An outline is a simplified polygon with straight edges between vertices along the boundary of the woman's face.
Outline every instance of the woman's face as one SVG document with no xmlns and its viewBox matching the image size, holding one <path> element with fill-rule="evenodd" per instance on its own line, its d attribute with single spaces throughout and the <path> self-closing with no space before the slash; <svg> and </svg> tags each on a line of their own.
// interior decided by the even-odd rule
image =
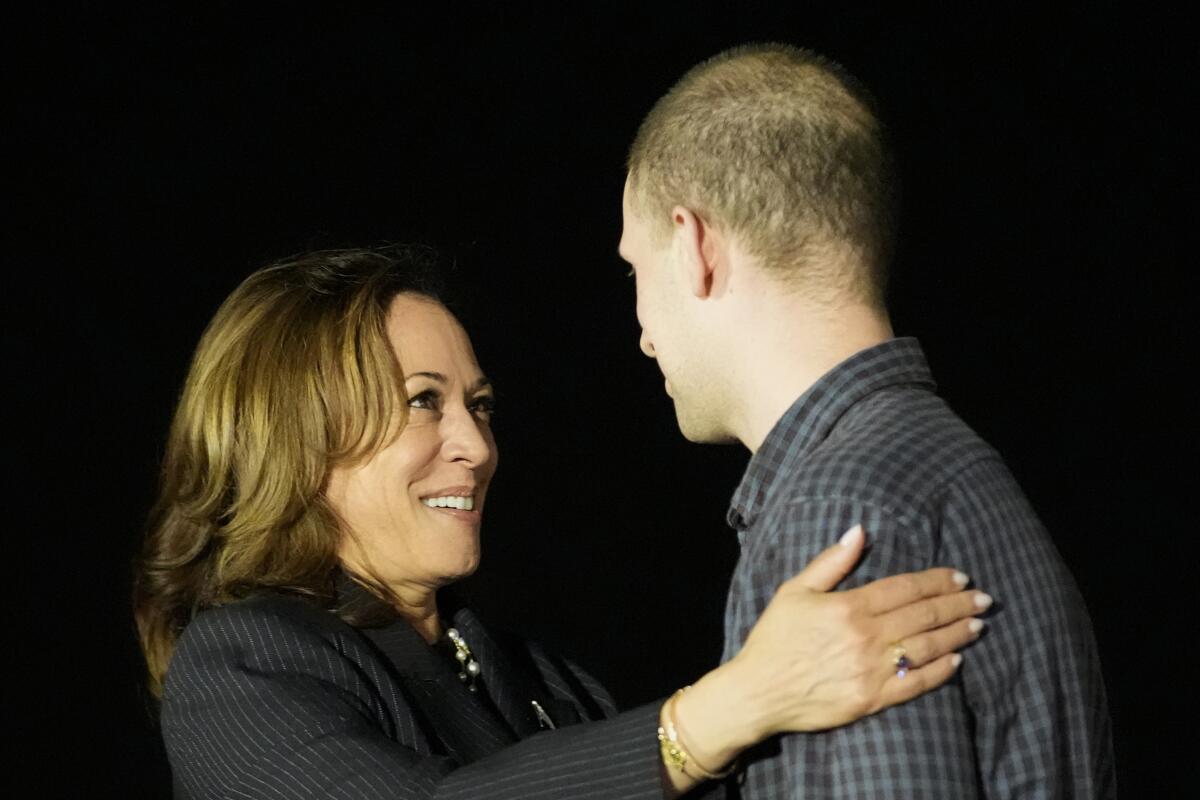
<svg viewBox="0 0 1200 800">
<path fill-rule="evenodd" d="M 497 452 L 490 426 L 494 392 L 477 364 L 469 338 L 455 318 L 440 304 L 416 295 L 402 293 L 393 300 L 387 318 L 388 337 L 401 365 L 410 402 L 407 425 L 390 444 L 365 463 L 331 470 L 326 496 L 353 534 L 343 538 L 339 554 L 343 563 L 358 572 L 383 579 L 401 598 L 416 597 L 474 572 L 480 559 L 479 530 L 486 492 L 496 466 Z"/>
</svg>

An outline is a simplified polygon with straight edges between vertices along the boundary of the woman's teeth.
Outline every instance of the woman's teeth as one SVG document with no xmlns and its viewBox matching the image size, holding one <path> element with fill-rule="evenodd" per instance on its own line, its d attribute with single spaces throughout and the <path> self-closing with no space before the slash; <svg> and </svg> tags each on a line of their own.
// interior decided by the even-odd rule
<svg viewBox="0 0 1200 800">
<path fill-rule="evenodd" d="M 452 508 L 470 511 L 474 510 L 474 499 L 470 496 L 445 496 L 441 497 L 424 498 L 422 501 L 426 506 L 433 508 Z"/>
</svg>

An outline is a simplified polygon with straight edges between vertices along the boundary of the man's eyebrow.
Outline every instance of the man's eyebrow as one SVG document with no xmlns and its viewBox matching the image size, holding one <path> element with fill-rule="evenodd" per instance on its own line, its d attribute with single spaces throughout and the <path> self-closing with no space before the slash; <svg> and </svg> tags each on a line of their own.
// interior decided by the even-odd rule
<svg viewBox="0 0 1200 800">
<path fill-rule="evenodd" d="M 438 372 L 418 371 L 405 376 L 405 382 L 416 377 L 422 377 L 430 379 L 443 384 L 449 383 L 449 379 L 443 374 Z M 478 379 L 468 390 L 471 393 L 477 392 L 485 388 L 491 387 L 492 383 L 490 379 L 485 376 Z"/>
</svg>

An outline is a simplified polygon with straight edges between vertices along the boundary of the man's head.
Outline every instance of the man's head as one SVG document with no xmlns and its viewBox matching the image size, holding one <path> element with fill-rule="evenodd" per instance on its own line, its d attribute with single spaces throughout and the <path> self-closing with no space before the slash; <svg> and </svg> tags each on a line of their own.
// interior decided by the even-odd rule
<svg viewBox="0 0 1200 800">
<path fill-rule="evenodd" d="M 623 208 L 622 256 L 635 267 L 642 350 L 659 361 L 683 434 L 694 441 L 747 441 L 749 395 L 762 396 L 764 369 L 786 394 L 797 382 L 783 382 L 765 349 L 783 341 L 788 358 L 796 359 L 796 318 L 836 320 L 822 331 L 826 338 L 840 338 L 839 320 L 887 317 L 883 305 L 885 267 L 892 246 L 894 181 L 890 158 L 869 97 L 840 67 L 808 51 L 774 44 L 735 48 L 694 67 L 654 106 L 639 130 L 630 152 Z M 814 367 L 832 351 L 820 337 L 805 335 L 806 344 L 821 353 L 806 366 Z"/>
<path fill-rule="evenodd" d="M 661 242 L 671 233 L 671 208 L 680 204 L 739 241 L 742 247 L 775 277 L 781 289 L 800 291 L 815 299 L 837 300 L 845 295 L 882 310 L 886 267 L 893 246 L 896 184 L 890 155 L 869 94 L 840 66 L 812 52 L 779 43 L 736 47 L 695 66 L 653 107 L 639 129 L 628 158 L 628 188 L 634 211 L 644 219 Z"/>
</svg>

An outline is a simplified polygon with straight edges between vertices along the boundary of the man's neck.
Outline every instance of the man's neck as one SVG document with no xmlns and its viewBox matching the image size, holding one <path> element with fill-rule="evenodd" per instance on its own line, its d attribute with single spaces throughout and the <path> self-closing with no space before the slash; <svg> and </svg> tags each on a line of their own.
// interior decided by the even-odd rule
<svg viewBox="0 0 1200 800">
<path fill-rule="evenodd" d="M 781 298 L 765 309 L 761 306 L 745 320 L 748 336 L 743 338 L 739 419 L 735 424 L 735 434 L 751 452 L 756 452 L 771 430 L 792 404 L 830 370 L 856 353 L 889 340 L 894 334 L 885 313 L 862 304 L 849 303 L 831 307 L 818 306 L 792 298 Z"/>
</svg>

